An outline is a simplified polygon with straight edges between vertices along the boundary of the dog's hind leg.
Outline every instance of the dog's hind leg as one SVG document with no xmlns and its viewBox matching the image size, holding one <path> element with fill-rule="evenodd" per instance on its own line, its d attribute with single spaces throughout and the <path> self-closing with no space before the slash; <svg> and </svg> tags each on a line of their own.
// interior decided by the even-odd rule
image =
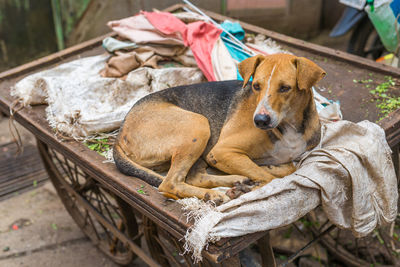
<svg viewBox="0 0 400 267">
<path fill-rule="evenodd" d="M 190 171 L 186 179 L 186 182 L 191 185 L 205 188 L 226 187 L 232 187 L 238 183 L 245 183 L 250 179 L 246 177 L 238 175 L 231 175 L 223 174 L 219 175 L 211 174 L 207 173 L 207 169 L 208 165 L 204 159 L 200 158 L 195 164 Z"/>
<path fill-rule="evenodd" d="M 121 165 L 122 169 L 136 171 L 137 177 L 142 178 L 151 174 L 149 169 L 170 162 L 170 167 L 167 174 L 159 186 L 159 191 L 170 197 L 177 198 L 182 198 L 194 196 L 201 199 L 209 199 L 219 202 L 229 200 L 229 197 L 222 193 L 212 190 L 202 188 L 187 184 L 185 180 L 189 171 L 193 165 L 203 153 L 210 137 L 210 127 L 207 118 L 202 115 L 188 111 L 171 104 L 156 101 L 154 102 L 145 102 L 141 105 L 135 106 L 127 116 L 123 127 L 117 140 L 121 151 L 125 153 L 125 158 L 129 158 L 134 164 L 129 164 L 128 167 Z"/>
<path fill-rule="evenodd" d="M 187 175 L 192 167 L 202 154 L 206 146 L 210 136 L 210 130 L 208 120 L 202 115 L 182 110 L 182 115 L 179 123 L 179 127 L 174 127 L 175 134 L 174 135 L 174 139 L 175 145 L 172 152 L 171 162 L 171 166 L 165 178 L 159 187 L 159 191 L 164 193 L 167 196 L 175 198 L 196 197 L 200 199 L 212 200 L 218 203 L 224 202 L 229 200 L 228 196 L 221 192 L 202 188 L 188 184 L 186 180 Z"/>
</svg>

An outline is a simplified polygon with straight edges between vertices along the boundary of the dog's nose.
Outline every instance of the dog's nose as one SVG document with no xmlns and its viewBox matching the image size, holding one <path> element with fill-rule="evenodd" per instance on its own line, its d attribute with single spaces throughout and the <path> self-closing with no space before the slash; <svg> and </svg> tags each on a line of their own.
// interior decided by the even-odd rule
<svg viewBox="0 0 400 267">
<path fill-rule="evenodd" d="M 254 118 L 254 122 L 257 127 L 262 129 L 266 129 L 269 128 L 269 125 L 271 121 L 271 117 L 269 115 L 263 114 L 257 114 Z"/>
</svg>

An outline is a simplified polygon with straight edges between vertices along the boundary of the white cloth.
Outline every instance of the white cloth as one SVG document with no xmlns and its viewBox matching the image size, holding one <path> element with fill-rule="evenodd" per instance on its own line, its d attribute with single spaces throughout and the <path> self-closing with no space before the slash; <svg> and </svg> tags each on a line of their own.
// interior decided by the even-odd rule
<svg viewBox="0 0 400 267">
<path fill-rule="evenodd" d="M 198 68 L 166 68 L 160 69 L 140 68 L 130 72 L 124 80 L 117 78 L 105 78 L 100 76 L 99 72 L 104 68 L 108 55 L 100 55 L 99 56 L 89 57 L 65 63 L 54 68 L 31 75 L 21 80 L 12 88 L 11 95 L 19 98 L 24 105 L 48 104 L 46 111 L 50 126 L 66 135 L 79 138 L 116 129 L 120 126 L 126 114 L 137 100 L 150 93 L 170 87 L 201 82 L 205 81 L 203 74 Z"/>
<path fill-rule="evenodd" d="M 212 50 L 211 56 L 214 74 L 216 81 L 233 80 L 237 79 L 237 63 L 230 55 L 228 50 L 222 40 L 219 37 Z"/>
<path fill-rule="evenodd" d="M 302 156 L 296 172 L 282 179 L 276 179 L 265 186 L 241 196 L 218 207 L 212 207 L 199 200 L 191 198 L 179 200 L 183 207 L 195 221 L 194 226 L 188 230 L 185 239 L 185 248 L 192 252 L 196 260 L 201 260 L 201 251 L 207 243 L 225 237 L 241 236 L 250 233 L 272 229 L 284 226 L 294 222 L 321 204 L 329 220 L 340 228 L 351 229 L 355 236 L 362 237 L 368 234 L 380 225 L 394 221 L 397 215 L 397 203 L 398 195 L 397 182 L 391 156 L 391 151 L 387 144 L 383 129 L 367 120 L 356 124 L 348 121 L 340 121 L 332 123 L 322 124 L 322 138 L 319 146 Z"/>
</svg>

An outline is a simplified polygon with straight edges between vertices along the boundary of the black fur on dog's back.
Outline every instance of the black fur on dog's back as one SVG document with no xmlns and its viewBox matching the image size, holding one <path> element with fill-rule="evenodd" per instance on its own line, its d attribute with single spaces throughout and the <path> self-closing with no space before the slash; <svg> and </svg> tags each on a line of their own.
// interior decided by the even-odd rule
<svg viewBox="0 0 400 267">
<path fill-rule="evenodd" d="M 144 104 L 149 101 L 159 101 L 173 104 L 183 109 L 206 116 L 210 124 L 211 136 L 205 151 L 206 154 L 217 141 L 221 130 L 225 122 L 229 116 L 232 110 L 235 110 L 237 104 L 252 93 L 251 86 L 248 85 L 242 89 L 243 81 L 231 80 L 232 81 L 210 82 L 174 87 L 170 88 L 150 94 L 141 99 L 133 106 Z"/>
</svg>

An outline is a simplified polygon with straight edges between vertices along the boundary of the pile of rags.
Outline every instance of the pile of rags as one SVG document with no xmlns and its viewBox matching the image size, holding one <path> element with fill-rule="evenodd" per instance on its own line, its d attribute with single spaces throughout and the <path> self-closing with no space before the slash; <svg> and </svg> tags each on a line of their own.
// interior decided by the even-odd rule
<svg viewBox="0 0 400 267">
<path fill-rule="evenodd" d="M 142 11 L 137 15 L 119 20 L 109 22 L 108 26 L 120 36 L 133 44 L 161 44 L 173 47 L 183 45 L 191 50 L 184 50 L 174 53 L 175 59 L 183 64 L 188 64 L 179 56 L 184 55 L 187 57 L 193 56 L 198 66 L 202 71 L 208 81 L 217 81 L 237 79 L 242 79 L 238 73 L 237 65 L 243 60 L 251 56 L 236 45 L 228 38 L 227 31 L 241 41 L 245 39 L 245 32 L 238 22 L 225 21 L 218 27 L 198 17 L 196 21 L 186 24 L 178 18 L 180 14 L 173 14 L 166 12 L 146 12 Z M 250 47 L 257 54 L 289 53 L 283 50 L 271 40 L 260 35 L 256 37 Z M 138 61 L 145 65 L 147 59 Z M 158 54 L 158 57 L 153 62 L 158 60 L 162 54 Z"/>
</svg>

